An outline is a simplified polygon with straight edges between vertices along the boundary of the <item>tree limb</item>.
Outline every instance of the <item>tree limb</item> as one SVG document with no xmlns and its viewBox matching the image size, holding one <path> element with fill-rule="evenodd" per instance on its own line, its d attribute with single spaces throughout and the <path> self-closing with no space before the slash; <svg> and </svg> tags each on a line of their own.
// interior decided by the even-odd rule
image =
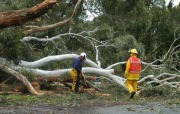
<svg viewBox="0 0 180 114">
<path fill-rule="evenodd" d="M 53 5 L 57 3 L 57 0 L 45 0 L 45 1 L 39 4 L 38 4 L 35 6 L 34 7 L 21 10 L 16 10 L 9 12 L 1 12 L 0 15 L 0 29 L 1 29 L 12 26 L 18 26 L 24 23 L 32 20 L 38 17 L 39 17 L 45 13 L 50 9 L 54 6 Z"/>
<path fill-rule="evenodd" d="M 72 21 L 75 15 L 80 4 L 82 0 L 78 0 L 77 4 L 76 4 L 73 12 L 70 18 L 67 19 L 63 21 L 55 23 L 50 25 L 40 27 L 36 26 L 38 27 L 29 27 L 27 28 L 31 28 L 29 29 L 25 31 L 24 30 L 24 34 L 31 34 L 37 32 L 48 30 L 61 26 L 68 23 Z"/>
<path fill-rule="evenodd" d="M 0 69 L 5 72 L 11 75 L 16 77 L 18 80 L 22 81 L 25 86 L 26 86 L 29 91 L 30 92 L 35 95 L 43 95 L 43 93 L 39 93 L 35 90 L 31 84 L 27 79 L 27 78 L 18 72 L 6 66 L 2 65 L 0 65 Z"/>
<path fill-rule="evenodd" d="M 37 68 L 42 66 L 52 61 L 61 61 L 65 60 L 74 59 L 80 55 L 74 54 L 65 54 L 63 55 L 58 55 L 52 56 L 48 56 L 39 60 L 32 62 L 23 61 L 23 59 L 20 64 L 20 65 L 24 67 L 31 68 Z M 100 67 L 92 61 L 88 59 L 87 58 L 84 62 L 90 66 L 96 68 L 102 68 Z"/>
</svg>

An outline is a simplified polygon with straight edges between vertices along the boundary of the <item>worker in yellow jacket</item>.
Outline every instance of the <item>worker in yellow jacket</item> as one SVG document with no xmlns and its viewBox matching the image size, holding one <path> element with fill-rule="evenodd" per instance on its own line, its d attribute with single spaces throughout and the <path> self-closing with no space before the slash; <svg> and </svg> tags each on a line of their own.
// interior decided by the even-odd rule
<svg viewBox="0 0 180 114">
<path fill-rule="evenodd" d="M 137 56 L 138 53 L 136 49 L 131 49 L 130 51 L 129 49 L 130 57 L 127 62 L 126 65 L 125 75 L 124 73 L 126 80 L 126 86 L 130 94 L 130 98 L 134 98 L 135 93 L 136 95 L 137 89 L 137 85 L 138 87 L 137 81 L 139 80 L 141 68 L 141 61 Z"/>
</svg>

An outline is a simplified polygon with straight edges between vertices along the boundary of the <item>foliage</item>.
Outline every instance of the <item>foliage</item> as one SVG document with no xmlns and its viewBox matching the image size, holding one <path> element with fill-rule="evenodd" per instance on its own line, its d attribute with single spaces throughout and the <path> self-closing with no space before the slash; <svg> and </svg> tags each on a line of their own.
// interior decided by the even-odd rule
<svg viewBox="0 0 180 114">
<path fill-rule="evenodd" d="M 20 43 L 20 39 L 24 37 L 23 33 L 22 33 L 24 24 L 20 27 L 13 27 L 5 29 L 0 32 L 1 40 L 0 38 L 1 45 L 0 47 L 1 57 L 4 57 L 18 62 L 19 59 L 22 59 L 30 61 L 38 59 L 51 54 L 53 51 L 53 54 L 65 53 L 65 51 L 56 50 L 52 42 L 47 45 L 45 45 L 46 43 L 35 42 L 31 42 L 27 45 Z M 39 25 L 39 26 L 51 24 L 62 21 L 63 20 L 67 18 L 69 18 L 72 13 L 74 7 L 73 6 L 75 5 L 69 6 L 68 7 L 66 2 L 61 1 L 61 4 L 54 6 L 53 9 L 49 10 L 48 13 L 39 18 L 39 21 L 34 21 L 34 20 L 30 22 L 25 24 L 25 26 L 28 25 Z M 39 3 L 43 2 L 43 0 L 37 1 L 28 0 L 24 1 L 20 0 L 10 0 L 6 1 L 2 1 L 2 4 L 0 4 L 0 11 L 3 12 L 11 10 L 19 10 L 32 7 Z M 68 23 L 66 27 L 66 25 L 62 27 L 51 30 L 47 32 L 43 32 L 34 34 L 34 36 L 38 37 L 42 37 L 47 36 L 51 37 L 61 33 L 65 33 L 69 30 L 69 26 Z M 59 48 L 61 48 L 65 45 L 61 46 L 61 41 L 57 44 L 59 45 L 60 44 Z M 32 46 L 31 48 L 29 47 Z M 3 49 L 8 49 L 6 50 Z"/>
<path fill-rule="evenodd" d="M 112 0 L 114 1 L 104 1 L 102 6 L 103 10 L 103 14 L 95 19 L 96 24 L 101 23 L 99 24 L 106 23 L 112 28 L 112 31 L 116 31 L 116 35 L 119 36 L 125 36 L 128 34 L 133 36 L 137 41 L 144 49 L 144 54 L 146 54 L 146 58 L 142 57 L 147 61 L 151 61 L 161 57 L 168 49 L 170 45 L 173 41 L 173 35 L 178 23 L 178 13 L 174 14 L 173 12 L 178 10 L 180 6 L 174 7 L 166 7 L 165 4 L 164 0 L 155 1 L 153 0 L 140 0 L 132 2 L 128 1 Z M 176 34 L 179 34 L 179 28 L 177 32 L 176 30 Z"/>
<path fill-rule="evenodd" d="M 22 35 L 20 35 L 20 32 L 18 28 L 14 29 L 16 28 L 9 28 L 7 29 L 2 32 L 0 32 L 0 37 L 1 37 L 0 41 L 1 47 L 0 46 L 1 57 L 8 58 L 6 59 L 14 60 L 14 62 L 19 62 L 17 61 L 19 57 L 19 56 L 21 49 L 20 51 L 21 46 L 20 37 L 21 39 Z"/>
<path fill-rule="evenodd" d="M 157 98 L 161 97 L 169 99 L 177 99 L 175 98 L 180 99 L 179 92 L 180 94 L 180 91 L 174 88 L 172 88 L 167 85 L 166 85 L 162 87 L 155 87 L 155 88 L 148 86 L 143 91 L 141 94 L 142 97 L 157 97 Z"/>
<path fill-rule="evenodd" d="M 96 51 L 94 45 L 100 45 L 100 43 L 91 42 L 85 38 L 93 38 L 102 42 L 113 45 L 111 46 L 107 46 L 99 47 L 99 59 L 102 64 L 102 68 L 105 68 L 109 65 L 118 62 L 126 61 L 129 56 L 128 50 L 132 48 L 136 48 L 139 54 L 138 55 L 143 61 L 150 62 L 163 57 L 169 48 L 174 39 L 179 36 L 180 31 L 179 27 L 180 15 L 180 6 L 172 7 L 171 5 L 165 6 L 164 0 L 89 0 L 88 5 L 92 7 L 91 12 L 100 12 L 98 16 L 91 21 L 85 21 L 86 19 L 85 6 L 81 6 L 74 20 L 66 25 L 51 30 L 33 34 L 30 35 L 39 38 L 49 38 L 61 34 L 70 32 L 73 33 L 80 33 L 84 31 L 91 31 L 96 30 L 96 31 L 83 34 L 84 38 L 71 35 L 62 37 L 58 40 L 51 42 L 42 42 L 30 41 L 26 43 L 19 42 L 25 36 L 21 33 L 24 29 L 23 27 L 27 25 L 36 25 L 40 26 L 47 25 L 62 21 L 70 17 L 74 7 L 74 4 L 70 5 L 66 3 L 66 0 L 62 0 L 60 4 L 55 6 L 44 15 L 40 17 L 38 22 L 34 20 L 18 27 L 12 27 L 4 29 L 0 31 L 0 51 L 1 57 L 7 58 L 17 63 L 21 60 L 34 61 L 50 55 L 57 55 L 73 53 L 78 54 L 82 52 L 86 52 L 89 59 L 95 61 Z M 22 105 L 26 106 L 31 105 L 45 104 L 52 105 L 60 105 L 64 107 L 73 106 L 78 106 L 81 104 L 87 104 L 94 105 L 98 102 L 102 104 L 108 105 L 122 103 L 139 103 L 139 104 L 161 100 L 170 103 L 179 103 L 180 96 L 179 95 L 179 91 L 173 89 L 165 86 L 154 88 L 148 86 L 141 94 L 141 96 L 132 100 L 129 100 L 129 94 L 127 91 L 115 84 L 108 83 L 101 81 L 104 85 L 99 88 L 104 89 L 103 93 L 109 93 L 110 97 L 98 96 L 89 93 L 75 94 L 70 92 L 66 94 L 46 95 L 42 96 L 20 95 L 0 95 L 0 105 L 15 105 L 13 106 Z M 160 70 L 156 70 L 148 69 L 142 73 L 142 77 L 151 74 L 156 76 L 161 73 L 166 72 L 176 73 L 175 68 L 179 70 L 178 56 L 179 52 L 179 48 L 174 51 L 174 55 L 169 58 Z M 7 0 L 6 2 L 0 3 L 0 11 L 2 12 L 27 8 L 36 5 L 44 0 Z M 67 68 L 71 68 L 72 61 L 65 61 L 61 62 L 52 62 L 41 69 L 50 70 Z M 126 66 L 121 65 L 114 68 L 117 74 L 123 76 L 124 68 Z M 30 81 L 34 81 L 34 75 L 24 70 L 21 72 L 26 75 Z M 16 81 L 18 79 L 13 78 L 7 82 L 14 85 L 21 83 Z M 9 76 L 1 72 L 0 81 L 2 82 Z M 174 46 L 179 44 L 178 40 Z M 63 76 L 62 79 L 67 77 Z M 98 9 L 93 9 L 95 7 Z"/>
<path fill-rule="evenodd" d="M 73 21 L 63 26 L 47 31 L 32 34 L 30 35 L 39 38 L 49 38 L 61 34 L 70 32 L 73 33 L 79 33 L 83 31 L 89 31 L 96 30 L 96 31 L 83 34 L 84 38 L 71 35 L 67 36 L 64 36 L 58 40 L 51 42 L 41 42 L 31 41 L 22 44 L 19 40 L 25 36 L 21 33 L 24 29 L 23 27 L 27 25 L 36 25 L 40 26 L 47 25 L 62 21 L 70 17 L 72 13 L 75 4 L 68 4 L 66 0 L 62 0 L 64 1 L 59 1 L 59 5 L 56 5 L 44 15 L 39 18 L 39 22 L 34 20 L 18 27 L 12 27 L 4 29 L 0 32 L 0 49 L 1 57 L 4 57 L 14 61 L 17 64 L 19 60 L 34 61 L 47 56 L 52 55 L 57 55 L 61 54 L 74 53 L 78 54 L 82 52 L 86 52 L 89 59 L 95 61 L 96 50 L 95 50 L 94 45 L 99 45 L 99 43 L 92 42 L 95 44 L 93 45 L 90 41 L 85 38 L 93 38 L 102 42 L 113 45 L 114 46 L 107 46 L 99 47 L 99 59 L 102 63 L 102 67 L 105 68 L 110 65 L 117 62 L 122 61 L 126 61 L 129 56 L 127 52 L 130 48 L 137 48 L 139 53 L 139 57 L 144 61 L 149 62 L 162 58 L 169 48 L 174 39 L 179 35 L 180 31 L 179 27 L 180 15 L 180 6 L 174 7 L 170 4 L 166 7 L 164 0 L 117 0 L 88 0 L 87 4 L 83 4 L 79 7 L 77 15 Z M 28 8 L 33 6 L 43 1 L 44 0 L 25 0 L 27 1 L 19 0 L 8 0 L 0 4 L 0 11 L 3 12 L 12 10 L 16 10 Z M 173 68 L 179 69 L 178 60 L 174 61 L 174 55 L 169 59 L 167 60 L 166 64 L 162 70 L 165 71 L 174 72 Z M 61 62 L 63 63 L 53 62 L 44 67 L 44 69 L 48 69 L 50 70 L 60 68 L 66 68 L 71 66 L 72 61 Z M 86 14 L 87 6 L 89 7 L 91 12 L 98 12 L 99 15 L 91 21 L 86 21 Z M 152 74 L 159 73 L 158 71 L 150 70 L 145 73 L 146 75 L 150 73 Z M 176 49 L 176 53 L 178 56 L 178 49 Z M 177 42 L 174 46 L 179 44 Z"/>
<path fill-rule="evenodd" d="M 30 82 L 35 80 L 35 75 L 33 75 L 30 71 L 29 73 L 26 69 L 22 69 L 20 72 L 25 76 L 27 77 L 27 78 Z"/>
<path fill-rule="evenodd" d="M 129 98 L 129 93 L 125 90 L 117 85 L 111 84 L 107 84 L 102 87 L 106 90 L 102 92 L 105 93 L 109 93 L 110 95 L 109 97 L 99 96 L 87 93 L 82 93 L 78 94 L 72 93 L 61 94 L 47 95 L 41 96 L 23 95 L 0 95 L 0 105 L 3 106 L 27 106 L 46 105 L 56 105 L 64 107 L 76 106 L 85 105 L 102 105 L 100 106 L 107 105 L 105 106 L 116 104 L 135 104 L 133 103 L 140 104 L 144 104 L 152 102 L 158 102 L 169 103 L 173 104 L 173 100 L 174 101 L 176 101 L 174 103 L 178 103 L 179 99 L 180 99 L 179 95 L 179 91 L 175 91 L 174 89 L 167 87 L 159 88 L 155 88 L 147 87 L 143 92 L 141 96 L 131 100 Z"/>
</svg>

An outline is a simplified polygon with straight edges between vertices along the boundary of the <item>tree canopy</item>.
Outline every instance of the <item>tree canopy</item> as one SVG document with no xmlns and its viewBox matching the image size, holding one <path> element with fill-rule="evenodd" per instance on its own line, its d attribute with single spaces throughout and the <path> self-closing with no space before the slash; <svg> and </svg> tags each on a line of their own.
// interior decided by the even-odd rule
<svg viewBox="0 0 180 114">
<path fill-rule="evenodd" d="M 180 65 L 179 59 L 180 49 L 180 40 L 179 36 L 180 32 L 179 24 L 180 20 L 180 5 L 174 7 L 172 0 L 167 6 L 164 0 L 60 0 L 4 0 L 0 0 L 0 57 L 15 61 L 14 63 L 19 64 L 21 60 L 32 62 L 50 56 L 69 54 L 78 54 L 81 52 L 86 52 L 90 60 L 95 61 L 96 64 L 102 68 L 106 68 L 111 65 L 118 62 L 126 61 L 129 56 L 128 49 L 135 48 L 138 50 L 139 56 L 142 60 L 150 63 L 150 66 L 155 63 L 157 65 L 161 65 L 164 69 L 159 71 L 149 70 L 147 72 L 143 72 L 142 75 L 146 76 L 150 73 L 154 74 L 164 72 L 179 73 Z M 57 69 L 69 68 L 71 64 L 71 61 L 62 61 L 61 64 L 53 62 L 42 67 L 45 69 Z M 117 73 L 122 75 L 124 71 L 124 65 L 120 65 L 113 68 L 117 71 Z M 94 19 L 87 21 L 87 11 L 95 15 Z"/>
</svg>

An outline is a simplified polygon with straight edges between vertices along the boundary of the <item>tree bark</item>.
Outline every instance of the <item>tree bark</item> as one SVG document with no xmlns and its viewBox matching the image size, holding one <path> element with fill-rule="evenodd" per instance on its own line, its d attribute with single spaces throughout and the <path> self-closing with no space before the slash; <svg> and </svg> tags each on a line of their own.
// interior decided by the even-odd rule
<svg viewBox="0 0 180 114">
<path fill-rule="evenodd" d="M 15 76 L 18 80 L 22 81 L 25 86 L 26 86 L 29 91 L 30 92 L 35 95 L 43 95 L 43 93 L 38 93 L 33 87 L 26 77 L 21 74 L 18 72 L 11 69 L 6 66 L 0 65 L 0 69 L 5 72 L 13 76 Z"/>
<path fill-rule="evenodd" d="M 33 62 L 29 62 L 21 60 L 20 65 L 21 66 L 28 68 L 38 68 L 43 66 L 47 64 L 52 61 L 60 61 L 69 60 L 73 59 L 72 60 L 79 56 L 80 55 L 74 54 L 65 54 L 63 55 L 58 55 L 52 56 L 48 56 Z M 92 68 L 96 68 L 103 69 L 100 67 L 92 61 L 88 59 L 87 59 L 83 62 L 89 66 L 94 67 Z"/>
<path fill-rule="evenodd" d="M 30 21 L 34 19 L 39 17 L 45 13 L 50 9 L 54 6 L 53 5 L 57 3 L 57 0 L 45 0 L 45 1 L 39 4 L 38 4 L 35 6 L 34 7 L 21 10 L 16 10 L 9 12 L 1 12 L 0 15 L 0 29 L 1 29 L 12 26 L 17 26 L 22 24 L 28 21 Z"/>
</svg>

